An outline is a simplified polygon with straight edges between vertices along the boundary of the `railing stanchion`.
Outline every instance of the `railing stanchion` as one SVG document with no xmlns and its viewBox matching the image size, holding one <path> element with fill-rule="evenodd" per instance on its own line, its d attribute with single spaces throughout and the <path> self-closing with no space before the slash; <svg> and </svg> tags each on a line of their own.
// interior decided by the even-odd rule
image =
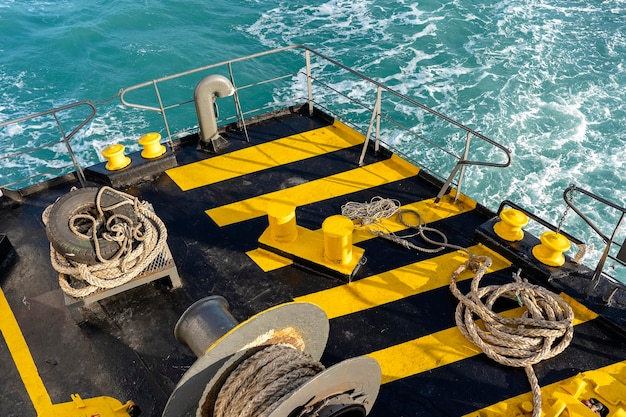
<svg viewBox="0 0 626 417">
<path fill-rule="evenodd" d="M 463 179 L 466 167 L 465 163 L 461 168 L 459 175 L 459 179 L 457 185 L 457 192 L 455 196 L 455 202 L 457 201 L 460 195 L 462 186 Z M 470 144 L 472 133 L 468 131 L 466 137 L 466 141 L 464 153 L 462 159 L 462 161 L 466 161 L 468 159 Z"/>
<path fill-rule="evenodd" d="M 605 249 L 596 267 L 588 293 L 590 293 L 597 285 L 604 270 L 604 266 L 609 255 L 617 233 L 626 214 L 622 211 L 619 219 L 608 241 L 604 236 L 606 243 Z"/>
<path fill-rule="evenodd" d="M 306 73 L 307 79 L 308 102 L 309 115 L 312 115 L 314 110 L 313 101 L 312 82 L 311 69 L 311 65 L 310 54 L 309 50 L 305 50 Z"/>
<path fill-rule="evenodd" d="M 363 165 L 366 152 L 367 148 L 371 135 L 374 124 L 376 121 L 376 130 L 375 134 L 376 138 L 376 143 L 375 148 L 377 152 L 379 144 L 378 143 L 379 139 L 378 132 L 380 128 L 380 116 L 381 96 L 382 90 L 379 85 L 377 88 L 377 96 L 375 104 L 364 142 L 359 161 L 359 166 Z"/>
<path fill-rule="evenodd" d="M 166 130 L 168 139 L 168 143 L 171 149 L 174 149 L 173 141 L 172 139 L 170 130 L 166 114 L 156 80 L 153 80 L 153 84 L 155 91 L 159 104 L 159 113 L 161 114 L 164 121 L 164 125 Z"/>
<path fill-rule="evenodd" d="M 231 84 L 233 85 L 234 89 L 233 99 L 234 99 L 237 117 L 237 123 L 238 127 L 244 131 L 246 142 L 250 143 L 250 140 L 244 118 L 239 98 L 238 91 L 234 78 L 234 75 L 232 66 L 232 62 L 228 62 L 228 67 Z"/>
<path fill-rule="evenodd" d="M 381 101 L 382 93 L 382 87 L 381 89 L 380 86 L 377 89 L 377 100 L 378 110 L 376 113 L 376 120 L 375 143 L 375 152 L 379 152 L 380 142 L 380 131 L 381 109 L 382 105 Z"/>
<path fill-rule="evenodd" d="M 449 176 L 440 190 L 435 199 L 435 204 L 439 203 L 439 202 L 445 193 L 446 191 L 450 186 L 454 177 L 455 177 L 457 173 L 462 166 L 463 164 L 464 166 L 463 161 L 459 161 L 452 170 Z"/>
<path fill-rule="evenodd" d="M 56 122 L 69 155 L 75 168 L 79 182 L 81 183 L 81 186 L 85 187 L 86 183 L 86 179 L 82 169 L 70 145 L 69 141 L 61 124 L 57 116 L 56 112 L 52 114 Z"/>
</svg>

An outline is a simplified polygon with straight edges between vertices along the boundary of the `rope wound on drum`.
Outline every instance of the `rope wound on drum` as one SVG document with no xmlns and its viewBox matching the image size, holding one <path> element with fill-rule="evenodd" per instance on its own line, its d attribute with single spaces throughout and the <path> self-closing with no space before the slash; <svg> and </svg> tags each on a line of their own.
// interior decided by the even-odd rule
<svg viewBox="0 0 626 417">
<path fill-rule="evenodd" d="M 142 273 L 166 247 L 167 231 L 163 223 L 154 212 L 149 204 L 141 201 L 135 197 L 108 187 L 97 188 L 74 189 L 46 209 L 42 216 L 50 242 L 51 262 L 53 267 L 59 274 L 59 284 L 64 292 L 73 297 L 85 297 L 101 289 L 113 288 L 124 284 Z"/>
<path fill-rule="evenodd" d="M 573 337 L 573 324 L 574 314 L 571 308 L 563 298 L 541 286 L 531 284 L 520 277 L 521 270 L 513 275 L 514 282 L 501 285 L 480 286 L 480 281 L 493 262 L 488 256 L 476 256 L 464 247 L 450 244 L 442 231 L 425 226 L 419 213 L 414 210 L 401 210 L 399 201 L 375 197 L 369 203 L 348 203 L 342 207 L 342 214 L 356 221 L 359 226 L 378 236 L 399 244 L 407 248 L 432 253 L 448 248 L 455 249 L 465 253 L 468 259 L 453 272 L 450 281 L 450 290 L 459 301 L 456 309 L 455 318 L 457 326 L 466 339 L 478 347 L 490 358 L 503 365 L 524 368 L 530 384 L 533 396 L 533 417 L 540 417 L 542 405 L 541 390 L 533 366 L 540 361 L 554 357 L 563 351 L 570 343 Z M 417 229 L 417 234 L 401 237 L 382 229 L 380 219 L 393 217 L 394 213 L 404 226 Z M 514 300 L 524 309 L 520 317 L 507 317 L 494 312 L 493 307 L 497 300 L 502 298 Z M 462 294 L 457 287 L 459 276 L 466 271 L 473 273 L 470 292 L 466 295 Z M 435 249 L 420 248 L 405 239 L 419 234 L 426 242 L 439 247 Z M 441 236 L 441 241 L 435 241 L 424 235 L 425 230 Z M 405 220 L 409 215 L 415 217 L 417 221 L 411 224 Z"/>
<path fill-rule="evenodd" d="M 314 360 L 311 356 L 289 344 L 272 344 L 263 346 L 257 351 L 238 365 L 236 369 L 228 375 L 215 401 L 213 416 L 218 417 L 236 416 L 241 417 L 258 417 L 269 416 L 283 401 L 289 395 L 325 368 L 319 361 Z"/>
<path fill-rule="evenodd" d="M 346 359 L 327 368 L 320 363 L 329 335 L 329 322 L 325 312 L 315 304 L 303 302 L 292 302 L 278 305 L 259 313 L 238 324 L 228 310 L 226 300 L 218 296 L 209 296 L 197 301 L 184 312 L 175 327 L 175 337 L 198 355 L 198 360 L 190 367 L 174 390 L 163 413 L 163 417 L 178 417 L 182 415 L 194 415 L 198 417 L 309 417 L 324 416 L 365 417 L 372 409 L 380 387 L 381 369 L 376 359 L 363 356 Z"/>
</svg>

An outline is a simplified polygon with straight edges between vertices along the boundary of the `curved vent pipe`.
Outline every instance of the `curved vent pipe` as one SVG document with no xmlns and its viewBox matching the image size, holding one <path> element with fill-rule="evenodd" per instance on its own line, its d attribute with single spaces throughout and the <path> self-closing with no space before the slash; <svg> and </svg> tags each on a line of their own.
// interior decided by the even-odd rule
<svg viewBox="0 0 626 417">
<path fill-rule="evenodd" d="M 215 152 L 226 146 L 226 141 L 218 134 L 218 130 L 215 106 L 215 99 L 234 95 L 235 89 L 230 80 L 223 76 L 219 75 L 209 75 L 201 80 L 196 86 L 194 93 L 194 99 L 200 130 L 200 140 L 198 144 L 198 149 L 209 150 Z"/>
</svg>

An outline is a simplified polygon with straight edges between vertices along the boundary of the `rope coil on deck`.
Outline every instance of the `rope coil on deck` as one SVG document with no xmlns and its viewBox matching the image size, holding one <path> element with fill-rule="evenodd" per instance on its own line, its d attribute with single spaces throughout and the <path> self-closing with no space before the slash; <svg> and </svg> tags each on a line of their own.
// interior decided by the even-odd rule
<svg viewBox="0 0 626 417">
<path fill-rule="evenodd" d="M 309 355 L 288 344 L 272 344 L 264 347 L 242 362 L 226 379 L 218 394 L 214 407 L 213 417 L 264 417 L 268 416 L 281 404 L 284 399 L 314 376 L 325 369 L 321 363 L 315 360 Z"/>
<path fill-rule="evenodd" d="M 52 266 L 59 274 L 59 283 L 62 290 L 68 295 L 78 298 L 85 297 L 99 290 L 112 288 L 125 284 L 143 272 L 166 248 L 167 231 L 165 226 L 148 204 L 132 196 L 109 187 L 102 187 L 97 194 L 95 204 L 97 215 L 86 213 L 78 213 L 68 218 L 70 230 L 79 237 L 92 240 L 98 262 L 93 265 L 77 262 L 55 250 L 51 243 L 50 252 Z M 99 238 L 119 243 L 119 251 L 106 260 L 101 253 Z M 107 207 L 102 206 L 101 197 L 105 191 L 119 195 L 123 201 Z M 111 214 L 105 221 L 105 214 L 110 213 L 122 206 L 131 206 L 136 216 L 135 220 L 120 214 Z M 50 206 L 42 214 L 43 221 L 47 225 Z M 90 233 L 81 232 L 88 224 Z M 105 232 L 99 232 L 100 226 L 104 227 Z"/>
<path fill-rule="evenodd" d="M 455 318 L 458 328 L 467 339 L 482 350 L 490 358 L 503 365 L 524 368 L 530 383 L 533 395 L 533 417 L 540 417 L 542 404 L 540 387 L 533 368 L 534 364 L 558 355 L 570 344 L 573 336 L 573 324 L 574 314 L 568 303 L 555 293 L 521 279 L 518 273 L 514 275 L 515 282 L 507 284 L 479 287 L 480 281 L 492 263 L 490 257 L 470 255 L 470 259 L 458 267 L 451 276 L 450 290 L 459 301 L 456 309 Z M 500 298 L 507 298 L 515 301 L 527 308 L 520 318 L 512 318 L 492 312 L 493 305 Z M 470 292 L 464 296 L 456 286 L 460 274 L 469 269 L 474 272 Z M 481 318 L 483 328 L 477 324 L 475 317 Z"/>
<path fill-rule="evenodd" d="M 446 248 L 456 249 L 466 253 L 470 258 L 453 272 L 450 283 L 450 290 L 459 301 L 455 314 L 456 324 L 462 334 L 472 343 L 481 349 L 487 356 L 504 365 L 524 368 L 533 392 L 533 417 L 540 417 L 542 407 L 541 390 L 533 366 L 540 361 L 554 357 L 563 351 L 570 343 L 573 337 L 573 323 L 574 315 L 570 306 L 559 296 L 540 286 L 530 284 L 520 278 L 519 273 L 514 274 L 514 282 L 502 285 L 494 285 L 479 287 L 480 281 L 493 262 L 490 257 L 473 255 L 466 248 L 449 243 L 444 233 L 436 229 L 424 226 L 420 213 L 414 210 L 401 210 L 399 201 L 375 197 L 368 203 L 349 203 L 342 207 L 342 214 L 360 223 L 360 227 L 366 229 L 371 233 L 399 244 L 406 248 L 431 253 L 435 253 Z M 507 298 L 516 301 L 526 308 L 521 317 L 511 318 L 493 312 L 494 303 L 501 298 Z M 381 230 L 380 220 L 397 214 L 398 221 L 408 228 L 416 229 L 418 233 L 403 237 Z M 468 269 L 474 273 L 470 291 L 466 296 L 458 290 L 457 281 L 462 273 Z M 407 237 L 420 236 L 423 240 L 438 247 L 434 249 L 422 248 L 408 241 Z M 433 232 L 441 237 L 441 241 L 432 240 L 425 235 L 425 231 Z M 411 214 L 418 220 L 413 224 L 408 223 L 404 217 Z M 475 318 L 482 319 L 482 327 L 478 325 Z"/>
<path fill-rule="evenodd" d="M 389 218 L 395 214 L 396 214 L 400 206 L 400 202 L 398 200 L 385 198 L 378 196 L 372 198 L 370 202 L 366 202 L 362 203 L 358 202 L 348 202 L 341 207 L 341 214 L 353 220 L 359 220 L 362 225 L 368 225 L 377 223 L 382 219 Z"/>
<path fill-rule="evenodd" d="M 440 231 L 434 228 L 428 227 L 423 221 L 421 216 L 418 211 L 407 209 L 400 209 L 401 205 L 398 200 L 385 198 L 378 196 L 372 198 L 370 202 L 358 203 L 360 202 L 349 202 L 341 207 L 341 214 L 358 223 L 355 227 L 366 230 L 372 234 L 400 245 L 406 248 L 426 253 L 436 253 L 450 246 L 446 236 Z M 385 229 L 380 220 L 392 217 L 396 213 L 398 221 L 406 227 L 418 230 L 415 233 L 403 236 L 399 236 Z M 428 243 L 437 246 L 434 248 L 427 248 L 419 246 L 409 241 L 408 239 L 415 236 L 419 236 Z M 436 241 L 431 239 L 426 236 L 426 232 L 434 233 L 441 237 L 441 241 Z M 414 225 L 406 221 L 406 217 L 412 215 L 417 219 Z"/>
</svg>

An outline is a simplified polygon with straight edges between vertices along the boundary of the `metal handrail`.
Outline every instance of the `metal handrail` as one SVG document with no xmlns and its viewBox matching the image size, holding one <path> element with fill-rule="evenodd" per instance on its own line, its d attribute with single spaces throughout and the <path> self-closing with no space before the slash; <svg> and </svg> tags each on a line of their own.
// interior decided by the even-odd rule
<svg viewBox="0 0 626 417">
<path fill-rule="evenodd" d="M 46 173 L 38 173 L 18 180 L 10 183 L 0 185 L 2 187 L 9 187 L 16 184 L 22 183 L 54 171 L 63 169 L 73 165 L 76 171 L 78 179 L 83 187 L 86 182 L 83 170 L 71 146 L 71 141 L 75 134 L 79 132 L 84 126 L 92 120 L 96 113 L 96 106 L 90 101 L 80 101 L 33 114 L 6 121 L 0 122 L 0 128 L 16 124 L 33 119 L 50 115 L 54 118 L 58 129 L 61 135 L 61 140 L 55 141 L 0 157 L 0 161 L 10 160 L 19 156 L 32 153 L 38 150 L 52 147 L 60 143 L 64 143 L 72 163 L 68 165 L 47 171 Z M 91 112 L 76 126 L 68 133 L 66 133 L 59 118 L 58 114 L 67 110 L 82 106 L 88 106 Z"/>
<path fill-rule="evenodd" d="M 570 208 L 596 232 L 602 239 L 606 245 L 602 255 L 595 269 L 590 289 L 594 289 L 600 279 L 601 275 L 604 274 L 612 278 L 618 282 L 620 282 L 609 274 L 603 269 L 608 258 L 618 262 L 626 267 L 626 261 L 617 257 L 610 255 L 612 245 L 623 246 L 616 242 L 615 238 L 626 216 L 626 208 L 620 206 L 612 202 L 589 191 L 572 184 L 563 193 L 563 197 L 568 207 Z M 606 234 L 587 216 L 575 205 L 573 196 L 575 192 L 583 194 L 590 198 L 616 210 L 620 213 L 619 219 L 613 229 L 610 236 Z"/>
<path fill-rule="evenodd" d="M 498 167 L 505 167 L 510 165 L 511 159 L 510 150 L 489 138 L 429 107 L 412 99 L 369 77 L 344 65 L 337 61 L 303 45 L 294 45 L 293 48 L 302 48 L 314 54 L 340 68 L 372 84 L 378 88 L 382 89 L 423 110 L 434 115 L 439 118 L 461 129 L 502 150 L 507 158 L 507 163 L 490 163 L 478 161 L 467 161 L 463 164 L 484 165 Z"/>
<path fill-rule="evenodd" d="M 510 151 L 502 145 L 466 126 L 344 65 L 339 62 L 303 45 L 291 45 L 192 69 L 138 84 L 120 90 L 119 95 L 121 103 L 127 107 L 156 112 L 162 116 L 169 143 L 173 148 L 173 139 L 167 112 L 176 108 L 190 104 L 194 101 L 188 99 L 175 103 L 166 103 L 162 96 L 164 89 L 158 88 L 162 83 L 182 77 L 219 68 L 228 73 L 234 86 L 235 75 L 232 64 L 253 60 L 280 53 L 304 51 L 303 67 L 295 70 L 287 68 L 282 74 L 251 79 L 244 85 L 238 86 L 234 95 L 234 110 L 236 116 L 228 115 L 218 121 L 222 124 L 236 118 L 238 127 L 245 129 L 244 119 L 284 104 L 293 105 L 308 104 L 309 111 L 313 111 L 314 105 L 366 134 L 366 138 L 362 154 L 364 156 L 371 138 L 374 142 L 374 149 L 378 150 L 381 139 L 382 125 L 385 124 L 386 132 L 398 129 L 426 142 L 430 146 L 451 156 L 456 162 L 447 179 L 443 181 L 445 173 L 441 177 L 444 184 L 437 197 L 441 197 L 457 176 L 456 189 L 460 191 L 464 170 L 468 166 L 508 167 L 512 161 Z M 385 99 L 398 100 L 428 113 L 465 133 L 465 142 L 462 151 L 451 151 L 425 138 L 384 113 L 383 94 Z M 44 148 L 64 141 L 80 182 L 84 184 L 84 174 L 70 144 L 72 137 L 94 117 L 96 109 L 92 101 L 82 101 L 43 112 L 0 123 L 0 127 L 47 115 L 53 115 L 62 137 L 61 141 L 43 145 Z M 298 76 L 306 76 L 307 92 L 303 94 L 295 94 L 279 103 L 272 98 L 256 108 L 243 110 L 239 99 L 241 91 L 268 86 L 275 86 L 277 82 Z M 335 75 L 337 71 L 351 75 L 372 86 L 372 93 L 376 94 L 374 106 L 360 102 L 324 82 L 324 76 L 328 74 Z M 370 126 L 365 130 L 365 121 L 353 122 L 341 114 L 336 101 L 325 102 L 313 94 L 314 86 L 324 88 L 323 93 L 330 92 L 348 100 L 351 112 L 357 107 L 356 114 L 371 113 Z M 504 163 L 473 159 L 469 151 L 470 138 L 476 138 L 501 151 L 504 155 Z M 65 110 L 84 105 L 91 107 L 91 114 L 69 133 L 65 133 L 57 114 Z M 156 97 L 157 106 L 131 102 L 127 97 L 128 93 L 146 88 L 152 88 Z M 186 126 L 175 135 L 187 135 L 197 129 Z M 34 148 L 15 154 L 6 156 L 0 160 L 15 157 L 20 154 L 32 152 L 40 148 Z M 435 175 L 439 175 L 438 170 L 427 166 L 419 166 Z M 313 57 L 324 65 L 315 66 L 311 63 Z M 389 148 L 399 153 L 394 147 L 388 144 Z"/>
<path fill-rule="evenodd" d="M 120 101 L 125 106 L 138 109 L 154 111 L 160 114 L 163 118 L 170 146 L 173 146 L 172 140 L 172 136 L 166 114 L 167 107 L 164 107 L 158 88 L 158 84 L 167 81 L 206 71 L 210 69 L 227 66 L 231 75 L 231 83 L 235 84 L 232 78 L 232 64 L 239 62 L 250 60 L 288 50 L 296 48 L 294 45 L 286 47 L 258 53 L 246 56 L 228 60 L 217 63 L 204 66 L 166 76 L 146 82 L 138 84 L 125 88 L 120 91 Z M 148 106 L 143 104 L 133 103 L 124 98 L 127 93 L 147 87 L 152 85 L 155 90 L 156 96 L 159 103 L 159 107 Z M 178 103 L 170 107 L 176 107 L 184 103 Z M 240 87 L 236 90 L 240 90 L 247 87 Z M 237 104 L 238 109 L 241 107 Z"/>
<path fill-rule="evenodd" d="M 307 85 L 307 97 L 300 97 L 296 99 L 308 101 L 309 111 L 313 112 L 313 105 L 316 101 L 313 95 L 313 82 L 326 88 L 361 107 L 366 108 L 372 114 L 359 164 L 362 164 L 370 138 L 374 135 L 375 151 L 379 149 L 381 119 L 387 119 L 381 114 L 381 98 L 383 92 L 394 96 L 464 131 L 466 137 L 462 153 L 458 155 L 452 153 L 441 147 L 429 142 L 433 146 L 453 156 L 457 161 L 438 194 L 437 198 L 441 198 L 458 174 L 457 189 L 460 190 L 465 168 L 469 166 L 485 166 L 502 168 L 511 165 L 511 153 L 507 148 L 491 139 L 429 107 L 410 98 L 359 72 L 354 70 L 331 58 L 303 45 L 293 45 L 279 48 L 200 67 L 170 75 L 129 87 L 120 91 L 120 99 L 123 105 L 134 108 L 157 112 L 163 117 L 166 131 L 170 142 L 172 138 L 166 114 L 168 109 L 192 102 L 187 101 L 164 107 L 158 88 L 160 83 L 221 67 L 226 67 L 234 86 L 233 64 L 298 49 L 304 51 L 304 60 L 305 72 L 300 72 L 306 77 Z M 312 55 L 371 84 L 377 95 L 374 107 L 370 108 L 338 91 L 334 90 L 313 73 L 311 62 Z M 495 162 L 469 159 L 469 143 L 473 136 L 498 149 L 504 154 L 505 162 Z M 127 93 L 150 86 L 154 89 L 159 107 L 130 102 L 126 97 Z M 296 74 L 289 73 L 282 76 L 236 88 L 237 91 L 285 78 Z M 238 100 L 238 94 L 234 94 L 238 121 L 240 124 L 244 113 Z M 405 132 L 423 139 L 408 128 L 402 127 Z M 250 114 L 267 107 L 263 107 L 245 113 Z"/>
<path fill-rule="evenodd" d="M 487 137 L 431 108 L 408 97 L 360 73 L 348 67 L 333 59 L 302 45 L 293 46 L 304 49 L 308 52 L 312 53 L 340 68 L 376 86 L 377 97 L 375 106 L 372 110 L 372 116 L 368 133 L 371 131 L 372 124 L 376 121 L 377 125 L 376 134 L 376 144 L 375 148 L 378 149 L 378 143 L 380 124 L 380 104 L 381 96 L 380 91 L 383 90 L 457 127 L 462 129 L 467 133 L 463 156 L 457 157 L 458 162 L 453 169 L 436 197 L 436 201 L 440 200 L 443 195 L 451 184 L 456 174 L 460 171 L 460 179 L 457 184 L 458 193 L 455 195 L 459 196 L 462 177 L 466 166 L 472 165 L 502 168 L 508 167 L 511 163 L 511 153 L 509 149 Z M 484 161 L 475 161 L 467 159 L 467 153 L 469 149 L 469 139 L 474 136 L 499 149 L 505 154 L 506 162 L 500 163 Z M 366 147 L 369 139 L 369 133 L 365 140 L 364 148 Z M 408 129 L 404 129 L 409 133 L 414 134 Z M 439 146 L 439 149 L 445 150 Z"/>
</svg>

